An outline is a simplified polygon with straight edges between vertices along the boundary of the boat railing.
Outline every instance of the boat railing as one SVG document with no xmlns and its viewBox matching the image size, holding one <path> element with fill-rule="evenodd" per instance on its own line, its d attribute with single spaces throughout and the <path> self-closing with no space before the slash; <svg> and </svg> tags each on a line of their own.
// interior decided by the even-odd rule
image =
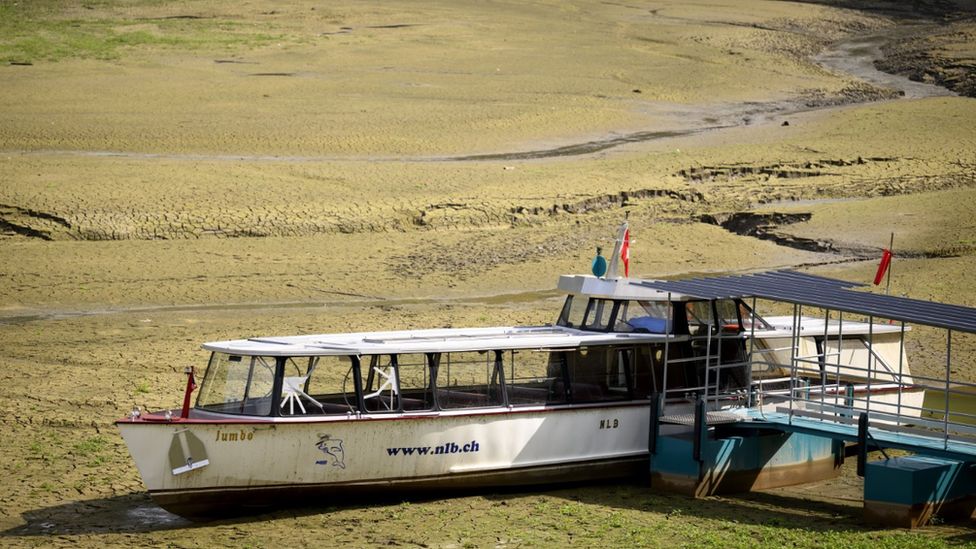
<svg viewBox="0 0 976 549">
<path fill-rule="evenodd" d="M 906 326 L 901 322 L 900 337 L 894 350 L 890 342 L 886 355 L 881 353 L 873 337 L 874 318 L 869 316 L 867 337 L 849 345 L 843 336 L 843 317 L 835 326 L 839 326 L 836 335 L 824 333 L 819 353 L 800 356 L 800 335 L 793 334 L 794 349 L 789 364 L 789 388 L 784 392 L 781 381 L 770 390 L 760 384 L 758 388 L 758 402 L 775 403 L 775 409 L 794 417 L 851 424 L 857 422 L 860 413 L 866 413 L 870 428 L 927 436 L 942 441 L 943 449 L 948 449 L 954 441 L 976 443 L 976 411 L 949 404 L 976 396 L 976 383 L 952 379 L 953 332 L 947 329 L 944 375 L 926 375 L 907 371 L 904 356 Z"/>
<path fill-rule="evenodd" d="M 890 340 L 875 343 L 875 317 L 866 315 L 867 334 L 863 333 L 863 322 L 845 338 L 843 313 L 836 319 L 830 319 L 831 311 L 827 311 L 822 333 L 802 329 L 802 306 L 794 305 L 792 329 L 786 345 L 767 347 L 755 337 L 755 329 L 732 333 L 711 327 L 689 337 L 693 356 L 666 356 L 662 391 L 665 398 L 702 399 L 710 409 L 733 405 L 786 413 L 791 423 L 794 417 L 855 424 L 863 411 L 871 428 L 926 434 L 948 449 L 953 441 L 976 440 L 976 410 L 950 408 L 950 401 L 976 396 L 976 383 L 952 379 L 952 330 L 947 331 L 944 376 L 909 373 L 905 359 L 905 322 L 894 332 L 886 325 L 878 333 L 898 333 L 900 337 L 894 347 Z M 747 352 L 730 357 L 721 350 L 732 339 L 748 341 Z M 747 374 L 746 383 L 736 383 L 734 369 Z M 684 366 L 677 378 L 675 368 L 669 373 L 669 366 Z M 789 374 L 764 377 L 765 372 L 784 372 Z M 809 353 L 816 340 L 816 353 Z M 699 364 L 698 368 L 689 368 L 687 364 Z M 887 345 L 883 353 L 879 345 Z"/>
</svg>

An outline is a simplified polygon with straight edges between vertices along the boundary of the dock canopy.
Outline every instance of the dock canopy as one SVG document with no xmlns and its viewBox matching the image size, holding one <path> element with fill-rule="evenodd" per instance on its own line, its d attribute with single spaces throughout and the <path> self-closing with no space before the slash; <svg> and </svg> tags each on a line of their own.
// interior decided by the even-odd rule
<svg viewBox="0 0 976 549">
<path fill-rule="evenodd" d="M 751 274 L 666 281 L 642 281 L 633 283 L 666 292 L 705 299 L 747 298 L 753 297 L 858 314 L 862 314 L 922 325 L 932 326 L 960 332 L 976 333 L 976 308 L 858 291 L 850 289 L 867 285 L 787 270 Z"/>
</svg>

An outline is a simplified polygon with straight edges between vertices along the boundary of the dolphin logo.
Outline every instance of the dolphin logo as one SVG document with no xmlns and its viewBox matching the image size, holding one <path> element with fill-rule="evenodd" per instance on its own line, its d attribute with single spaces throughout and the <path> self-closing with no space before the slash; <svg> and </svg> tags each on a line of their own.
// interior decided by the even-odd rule
<svg viewBox="0 0 976 549">
<path fill-rule="evenodd" d="M 330 465 L 345 469 L 343 443 L 343 439 L 332 438 L 330 434 L 321 434 L 320 432 L 318 441 L 315 446 L 324 453 L 328 458 L 316 461 L 316 464 L 323 465 Z"/>
</svg>

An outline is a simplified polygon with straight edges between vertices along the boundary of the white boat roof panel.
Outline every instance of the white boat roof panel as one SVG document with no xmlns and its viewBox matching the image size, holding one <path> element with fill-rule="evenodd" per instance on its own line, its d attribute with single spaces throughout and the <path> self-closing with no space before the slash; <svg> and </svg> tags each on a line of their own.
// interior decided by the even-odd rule
<svg viewBox="0 0 976 549">
<path fill-rule="evenodd" d="M 583 331 L 559 326 L 540 326 L 536 327 L 507 327 L 417 330 L 308 335 L 279 337 L 267 337 L 204 343 L 203 348 L 210 351 L 241 355 L 285 356 L 360 355 L 522 349 L 568 349 L 598 345 L 662 342 L 669 338 L 682 340 L 685 336 L 641 333 L 611 333 Z"/>
<path fill-rule="evenodd" d="M 800 323 L 801 335 L 806 336 L 813 336 L 826 334 L 830 336 L 845 335 L 861 335 L 891 333 L 901 332 L 902 326 L 895 324 L 862 322 L 845 319 L 842 324 L 839 320 L 833 319 L 825 324 L 825 319 L 821 317 L 811 317 L 803 316 Z M 777 331 L 782 332 L 788 336 L 792 334 L 794 317 L 790 316 L 763 316 L 763 320 Z M 757 335 L 768 337 L 768 333 L 757 331 Z M 911 326 L 905 326 L 906 331 L 911 330 Z M 747 328 L 746 333 L 750 332 Z"/>
<path fill-rule="evenodd" d="M 583 294 L 590 297 L 624 300 L 668 301 L 669 297 L 671 301 L 687 301 L 687 297 L 679 293 L 658 290 L 643 284 L 644 280 L 625 278 L 600 278 L 590 275 L 561 275 L 558 282 L 558 289 L 571 294 Z"/>
</svg>

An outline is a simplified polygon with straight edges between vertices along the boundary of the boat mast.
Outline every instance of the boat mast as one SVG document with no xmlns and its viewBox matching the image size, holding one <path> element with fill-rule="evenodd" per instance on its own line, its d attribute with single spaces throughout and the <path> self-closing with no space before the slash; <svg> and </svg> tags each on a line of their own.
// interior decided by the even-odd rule
<svg viewBox="0 0 976 549">
<path fill-rule="evenodd" d="M 614 279 L 619 278 L 618 271 L 618 267 L 621 253 L 621 249 L 628 226 L 628 222 L 626 219 L 619 227 L 614 246 L 613 251 L 610 256 L 609 266 L 606 275 L 605 279 Z"/>
</svg>

